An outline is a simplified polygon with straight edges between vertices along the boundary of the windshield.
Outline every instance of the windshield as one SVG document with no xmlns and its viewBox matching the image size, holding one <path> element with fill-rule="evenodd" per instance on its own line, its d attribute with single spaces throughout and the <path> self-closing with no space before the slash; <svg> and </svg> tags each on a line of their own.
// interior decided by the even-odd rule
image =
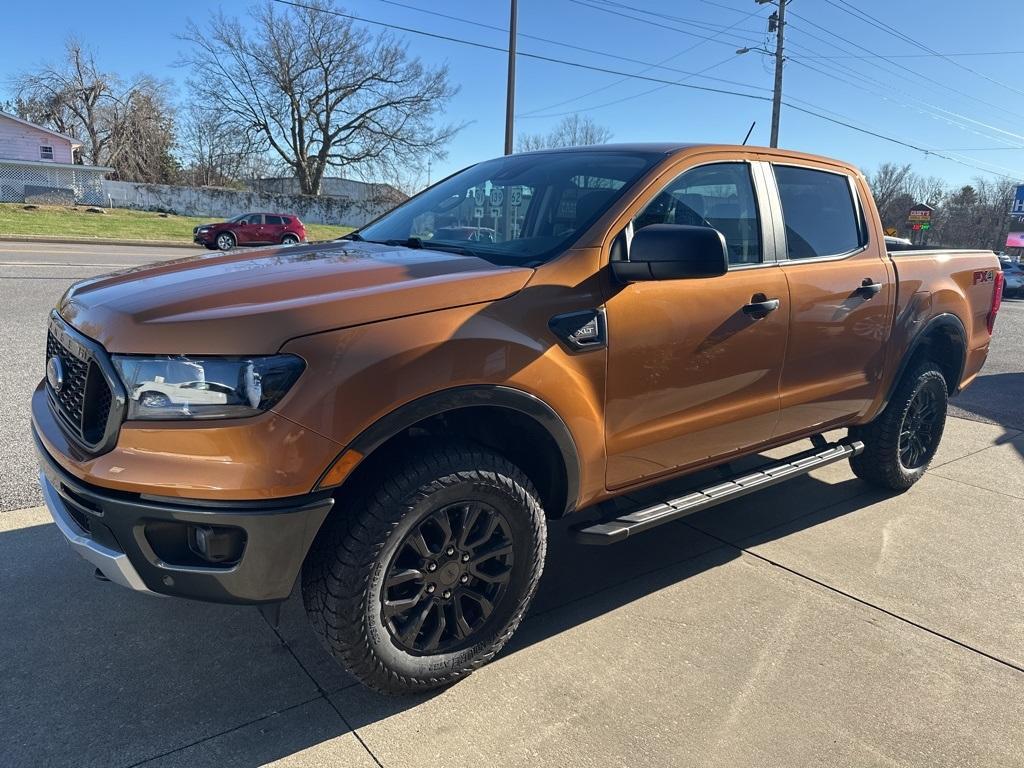
<svg viewBox="0 0 1024 768">
<path fill-rule="evenodd" d="M 664 156 L 660 154 L 643 152 L 581 150 L 508 156 L 474 165 L 428 189 L 358 232 L 363 239 L 376 242 L 409 243 L 429 248 L 467 252 L 498 263 L 534 266 L 558 254 L 609 208 L 625 189 Z"/>
</svg>

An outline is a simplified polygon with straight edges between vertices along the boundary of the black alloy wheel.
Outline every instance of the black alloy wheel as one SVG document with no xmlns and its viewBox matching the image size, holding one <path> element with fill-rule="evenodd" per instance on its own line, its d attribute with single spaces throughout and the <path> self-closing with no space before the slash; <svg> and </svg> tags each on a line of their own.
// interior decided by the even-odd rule
<svg viewBox="0 0 1024 768">
<path fill-rule="evenodd" d="M 411 653 L 432 654 L 452 651 L 472 644 L 474 636 L 487 622 L 505 595 L 514 563 L 513 535 L 508 522 L 498 510 L 488 504 L 474 500 L 447 505 L 429 514 L 405 536 L 391 562 L 384 579 L 381 601 L 382 619 L 396 645 Z"/>
<path fill-rule="evenodd" d="M 918 390 L 905 415 L 901 428 L 899 442 L 899 459 L 904 468 L 912 470 L 922 466 L 930 460 L 937 446 L 936 429 L 940 419 L 940 409 L 937 396 L 933 388 L 923 387 Z"/>
</svg>

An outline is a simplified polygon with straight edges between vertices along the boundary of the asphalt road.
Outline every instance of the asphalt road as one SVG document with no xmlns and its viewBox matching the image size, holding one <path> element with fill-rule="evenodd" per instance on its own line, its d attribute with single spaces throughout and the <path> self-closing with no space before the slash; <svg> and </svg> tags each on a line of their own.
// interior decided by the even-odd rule
<svg viewBox="0 0 1024 768">
<path fill-rule="evenodd" d="M 370 694 L 344 673 L 311 634 L 296 596 L 286 603 L 280 629 L 272 630 L 254 610 L 147 597 L 92 580 L 92 568 L 70 552 L 43 507 L 33 506 L 32 459 L 22 412 L 41 369 L 45 314 L 73 276 L 104 269 L 53 265 L 24 274 L 0 262 L 0 323 L 6 339 L 0 417 L 4 505 L 12 488 L 22 494 L 0 519 L 0 765 L 133 767 L 376 766 L 721 766 L 1024 766 L 1024 592 L 1024 435 L 1020 402 L 1024 302 L 1008 302 L 999 319 L 990 365 L 956 415 L 949 419 L 942 446 L 927 476 L 904 495 L 880 493 L 855 478 L 843 462 L 606 548 L 578 546 L 560 521 L 550 525 L 547 564 L 534 606 L 509 646 L 491 665 L 437 695 L 395 699 Z M 619 500 L 627 508 L 679 491 L 670 484 Z M 153 252 L 102 257 L 90 251 L 77 258 L 98 263 L 158 257 Z"/>
<path fill-rule="evenodd" d="M 0 473 L 0 512 L 40 504 L 41 496 L 35 481 L 35 467 L 28 415 L 28 403 L 32 392 L 43 374 L 47 316 L 69 285 L 77 280 L 138 265 L 181 257 L 207 251 L 168 247 L 135 247 L 25 243 L 0 241 L 0 371 Z"/>
</svg>

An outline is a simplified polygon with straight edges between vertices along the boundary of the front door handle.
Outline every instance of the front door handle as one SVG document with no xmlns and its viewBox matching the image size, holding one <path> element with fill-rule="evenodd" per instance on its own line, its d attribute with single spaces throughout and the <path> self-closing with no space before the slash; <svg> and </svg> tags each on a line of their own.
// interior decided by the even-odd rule
<svg viewBox="0 0 1024 768">
<path fill-rule="evenodd" d="M 872 298 L 880 292 L 882 287 L 881 283 L 876 282 L 871 278 L 864 278 L 861 285 L 856 292 L 868 299 Z"/>
<path fill-rule="evenodd" d="M 742 307 L 742 311 L 749 316 L 758 319 L 765 317 L 771 312 L 779 308 L 781 300 L 777 299 L 765 299 L 757 301 L 752 301 Z M 753 299 L 759 299 L 756 295 Z"/>
</svg>

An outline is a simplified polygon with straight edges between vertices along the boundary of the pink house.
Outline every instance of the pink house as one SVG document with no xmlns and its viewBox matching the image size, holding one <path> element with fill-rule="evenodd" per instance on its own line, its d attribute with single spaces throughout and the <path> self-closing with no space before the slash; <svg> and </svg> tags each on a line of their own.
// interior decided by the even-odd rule
<svg viewBox="0 0 1024 768">
<path fill-rule="evenodd" d="M 79 140 L 0 111 L 0 202 L 77 202 L 99 204 L 105 202 L 101 184 L 104 174 L 109 173 L 112 168 L 75 164 L 75 152 L 83 146 Z"/>
</svg>

